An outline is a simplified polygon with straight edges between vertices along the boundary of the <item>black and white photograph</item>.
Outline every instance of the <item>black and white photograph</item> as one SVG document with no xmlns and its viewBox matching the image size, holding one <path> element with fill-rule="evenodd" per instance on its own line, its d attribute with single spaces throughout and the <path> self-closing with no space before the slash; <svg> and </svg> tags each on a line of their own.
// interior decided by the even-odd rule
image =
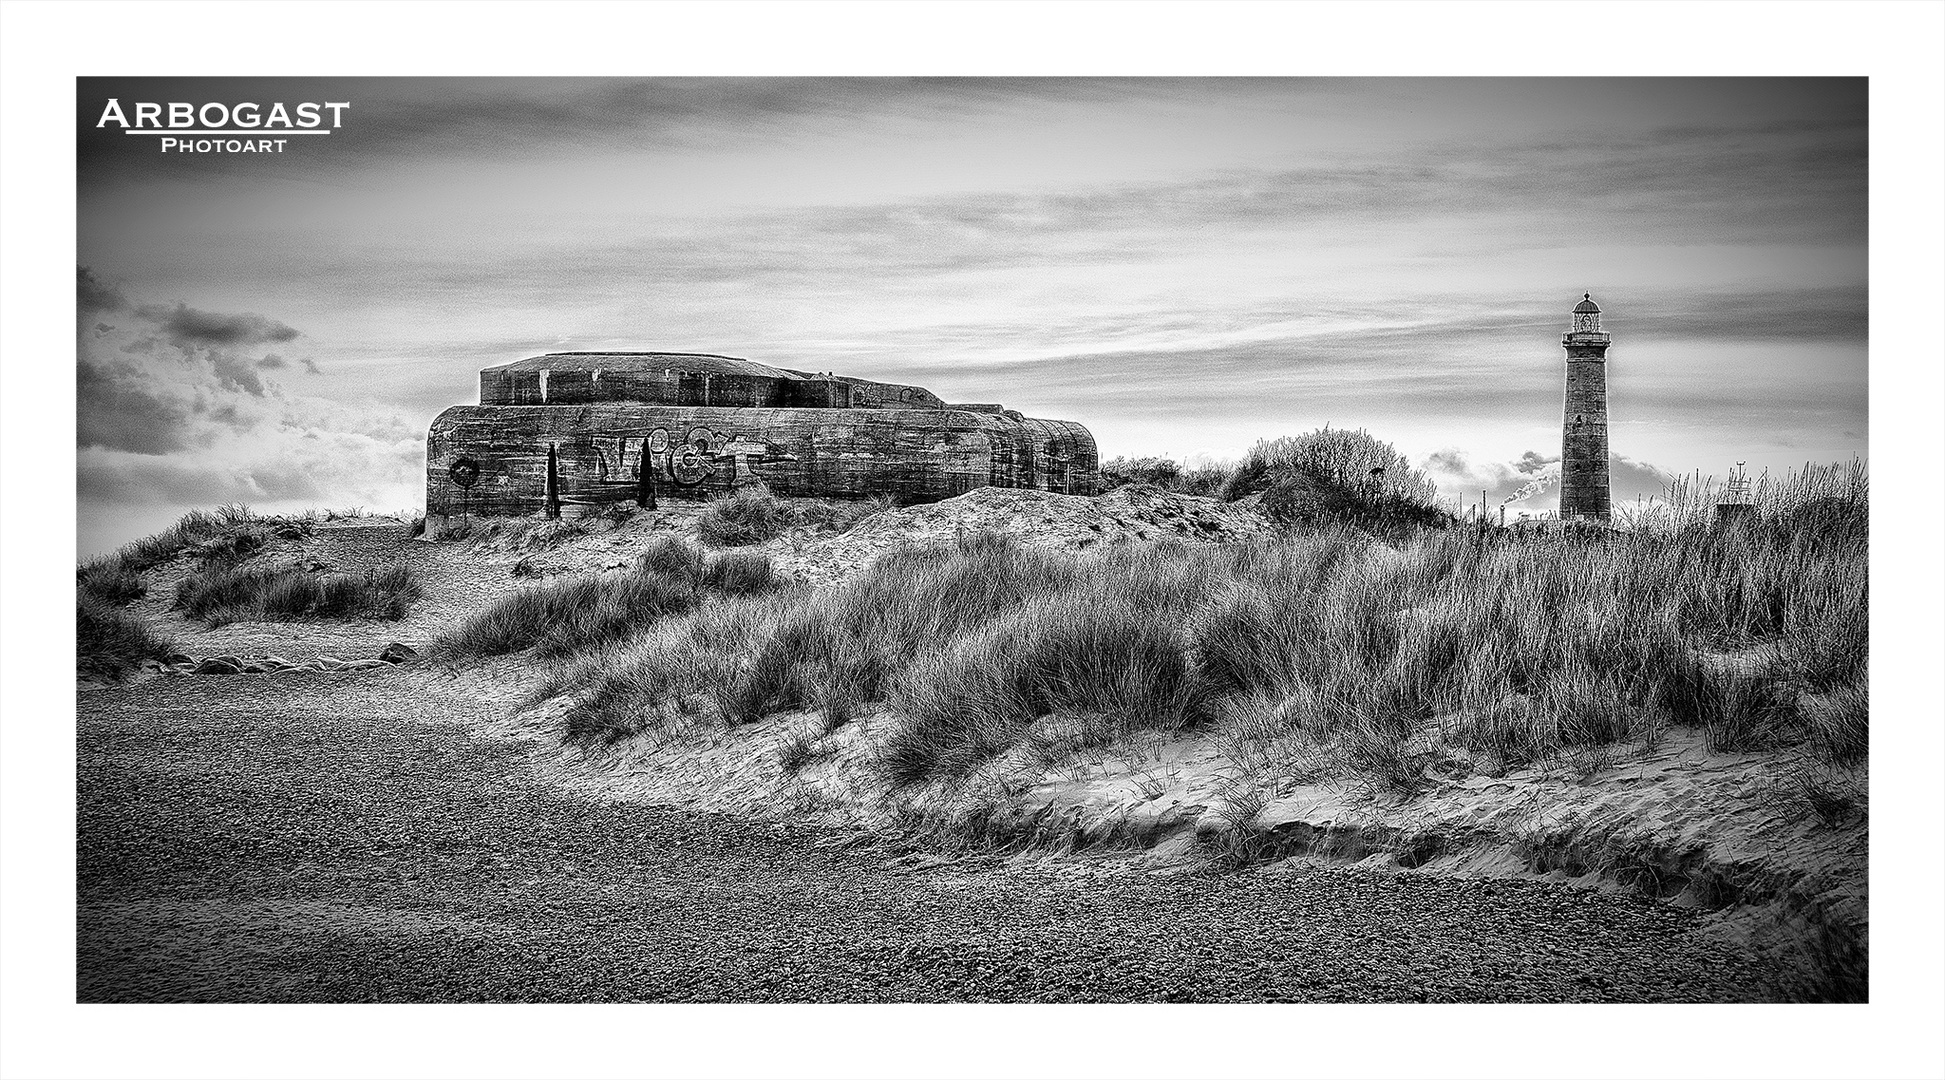
<svg viewBox="0 0 1945 1080">
<path fill-rule="evenodd" d="M 1722 1047 L 1746 1005 L 1797 1038 L 1904 1022 L 1938 1000 L 1937 933 L 1886 907 L 1885 871 L 1922 876 L 1918 922 L 1936 919 L 1938 795 L 1936 656 L 1920 688 L 1914 658 L 1938 642 L 1938 208 L 1914 215 L 1888 267 L 1886 161 L 1937 160 L 1939 132 L 1900 125 L 1876 69 L 1750 64 L 1635 71 L 1602 52 L 1627 5 L 1477 5 L 1480 18 L 1546 23 L 1541 69 L 1085 66 L 732 64 L 713 73 L 659 60 L 653 6 L 576 9 L 541 39 L 606 28 L 644 43 L 634 60 L 552 68 L 161 63 L 63 69 L 37 110 L 73 127 L 72 210 L 32 273 L 72 291 L 74 381 L 66 380 L 66 299 L 28 307 L 9 284 L 5 324 L 42 323 L 48 352 L 7 347 L 10 643 L 26 577 L 46 596 L 34 707 L 9 701 L 6 739 L 48 728 L 39 806 L 73 825 L 57 850 L 53 1005 L 108 1023 L 306 1023 L 310 1039 L 433 1014 L 342 1007 L 451 1005 L 481 1033 L 590 1015 L 481 1006 L 601 1006 L 683 1056 L 613 1067 L 392 1057 L 367 1075 L 789 1075 L 1787 1075 Z M 1369 32 L 1432 10 L 1400 5 L 1212 8 L 1287 32 L 1310 10 Z M 848 1059 L 841 1046 L 901 1028 L 895 1005 L 934 1005 L 916 1060 Z M 542 6 L 351 6 L 370 34 L 384 18 L 544 17 Z M 1586 1023 L 1589 1061 L 1521 1060 L 1519 1029 Z M 1789 42 L 1829 6 L 1667 5 L 1645 25 L 1790 11 Z M 986 1063 L 1014 1016 L 1074 1045 L 1021 1064 Z M 1507 1045 L 1383 1060 L 1420 1021 Z M 907 10 L 945 36 L 969 8 L 832 5 L 846 25 Z M 1336 1025 L 1319 1006 L 1356 1006 L 1347 1057 L 1288 1061 Z M 226 1063 L 244 1075 L 330 1075 L 263 1044 Z M 30 566 L 10 538 L 27 514 L 71 523 Z M 1707 1059 L 1655 1044 L 1652 1015 L 1705 1033 Z M 800 1054 L 741 1064 L 739 1042 L 790 1030 Z M 1886 25 L 1937 26 L 1940 6 L 1862 5 Z M 1924 1075 L 1926 1059 L 1856 1057 L 1857 1075 Z M 759 3 L 711 11 L 717 32 L 783 12 Z M 1193 9 L 1048 5 L 1065 19 Z M 66 558 L 74 563 L 73 681 L 65 653 Z M 1202 1061 L 1147 1043 L 1223 1043 Z M 1073 1011 L 1174 1004 L 1251 1010 Z M 996 6 L 1016 32 L 1038 5 Z"/>
</svg>

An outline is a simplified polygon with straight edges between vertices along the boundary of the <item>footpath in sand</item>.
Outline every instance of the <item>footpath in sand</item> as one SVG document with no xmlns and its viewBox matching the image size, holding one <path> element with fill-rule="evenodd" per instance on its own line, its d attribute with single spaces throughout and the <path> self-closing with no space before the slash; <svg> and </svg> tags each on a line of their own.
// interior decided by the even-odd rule
<svg viewBox="0 0 1945 1080">
<path fill-rule="evenodd" d="M 732 730 L 699 729 L 658 744 L 636 741 L 590 755 L 560 744 L 553 720 L 561 701 L 516 714 L 517 663 L 469 673 L 467 723 L 476 734 L 523 739 L 532 764 L 554 789 L 612 804 L 655 804 L 772 820 L 807 821 L 883 836 L 911 823 L 1044 852 L 1107 847 L 1134 855 L 1134 864 L 1171 872 L 1206 865 L 1214 851 L 1281 872 L 1324 863 L 1377 875 L 1531 881 L 1652 898 L 1666 908 L 1714 912 L 1697 926 L 1735 948 L 1788 946 L 1831 929 L 1861 938 L 1866 921 L 1865 822 L 1826 826 L 1793 802 L 1787 754 L 1713 754 L 1685 732 L 1590 766 L 1563 763 L 1496 776 L 1429 776 L 1426 790 L 1408 800 L 1350 786 L 1262 785 L 1203 736 L 1153 741 L 1050 769 L 1002 761 L 983 791 L 924 789 L 894 795 L 873 779 L 869 761 L 893 718 L 869 716 L 824 736 L 811 765 L 792 775 L 781 767 L 779 749 L 815 722 L 790 713 Z M 277 541 L 269 555 L 347 571 L 404 560 L 418 571 L 427 595 L 404 622 L 240 624 L 209 631 L 166 609 L 185 560 L 151 572 L 150 594 L 138 607 L 193 655 L 371 658 L 393 640 L 417 645 L 530 578 L 624 567 L 658 535 L 692 535 L 698 507 L 676 505 L 627 519 L 541 526 L 449 543 L 407 540 L 402 523 L 378 520 L 322 526 L 309 539 Z M 1078 550 L 1118 540 L 1220 543 L 1266 533 L 1269 525 L 1248 506 L 1126 487 L 1098 499 L 988 488 L 946 502 L 879 513 L 840 535 L 802 527 L 757 547 L 786 576 L 821 586 L 841 581 L 879 553 L 903 543 L 947 540 L 967 530 L 999 529 L 1032 544 Z M 435 672 L 409 668 L 340 678 L 437 679 Z M 1238 819 L 1238 784 L 1259 783 L 1251 812 Z M 221 677 L 237 693 L 266 676 Z"/>
<path fill-rule="evenodd" d="M 78 733 L 78 999 L 84 1002 L 1161 1001 L 1760 1001 L 1776 973 L 1744 953 L 1696 934 L 1696 915 L 1633 897 L 1531 882 L 1492 882 L 1301 868 L 1184 875 L 1098 858 L 980 859 L 933 866 L 904 849 L 813 826 L 574 796 L 534 774 L 534 744 L 473 735 L 504 714 L 477 674 L 456 680 L 410 665 L 372 670 L 157 679 L 82 695 Z"/>
</svg>

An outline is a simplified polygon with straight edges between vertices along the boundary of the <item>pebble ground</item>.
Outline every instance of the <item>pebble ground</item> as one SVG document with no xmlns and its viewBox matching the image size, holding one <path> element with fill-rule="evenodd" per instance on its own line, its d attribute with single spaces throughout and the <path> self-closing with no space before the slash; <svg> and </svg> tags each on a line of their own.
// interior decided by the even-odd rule
<svg viewBox="0 0 1945 1080">
<path fill-rule="evenodd" d="M 1025 1001 L 1761 1001 L 1769 973 L 1699 938 L 1692 914 L 1630 897 L 1528 882 L 1478 882 L 1317 867 L 1222 874 L 1157 874 L 1105 862 L 901 872 L 885 849 L 840 846 L 818 831 L 634 805 L 592 805 L 537 785 L 529 766 L 530 746 L 469 737 L 460 722 L 497 704 L 467 699 L 424 669 L 162 679 L 80 695 L 78 995 L 83 1002 L 723 1001 L 764 1002 Z"/>
</svg>

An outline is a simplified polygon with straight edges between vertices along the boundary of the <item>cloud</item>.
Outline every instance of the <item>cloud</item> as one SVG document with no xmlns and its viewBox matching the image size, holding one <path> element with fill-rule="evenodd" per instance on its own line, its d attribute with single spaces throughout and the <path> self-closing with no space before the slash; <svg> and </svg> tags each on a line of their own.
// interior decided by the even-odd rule
<svg viewBox="0 0 1945 1080">
<path fill-rule="evenodd" d="M 423 427 L 395 415 L 287 393 L 263 374 L 290 369 L 291 361 L 274 352 L 252 357 L 245 347 L 297 337 L 297 331 L 265 315 L 204 312 L 180 304 L 134 308 L 143 320 L 161 324 L 155 331 L 96 323 L 94 335 L 82 338 L 77 368 L 78 488 L 87 520 L 114 520 L 100 512 L 111 506 L 205 506 L 224 502 L 407 505 L 423 464 Z"/>
<path fill-rule="evenodd" d="M 207 355 L 219 386 L 232 391 L 245 392 L 257 397 L 264 397 L 266 393 L 265 384 L 256 371 L 257 365 L 248 360 L 223 351 L 210 350 Z"/>
<path fill-rule="evenodd" d="M 1514 470 L 1520 473 L 1529 475 L 1538 473 L 1546 466 L 1559 460 L 1558 456 L 1550 457 L 1543 456 L 1537 452 L 1529 450 L 1524 452 L 1519 460 L 1513 464 Z"/>
<path fill-rule="evenodd" d="M 1476 461 L 1460 448 L 1445 448 L 1429 454 L 1419 465 L 1447 497 L 1456 499 L 1463 505 L 1476 505 L 1483 491 L 1488 508 L 1507 504 L 1509 513 L 1553 511 L 1558 505 L 1557 479 L 1559 456 L 1527 450 L 1516 461 Z M 1615 506 L 1662 494 L 1676 477 L 1672 473 L 1653 464 L 1610 452 L 1610 499 Z"/>
<path fill-rule="evenodd" d="M 1610 496 L 1615 505 L 1641 498 L 1651 498 L 1662 494 L 1676 477 L 1673 473 L 1649 463 L 1617 454 L 1610 454 Z"/>
<path fill-rule="evenodd" d="M 314 375 L 318 375 L 322 373 L 318 365 L 310 357 L 301 357 L 299 362 L 307 372 Z"/>
<path fill-rule="evenodd" d="M 77 391 L 77 444 L 154 455 L 189 448 L 187 433 L 195 411 L 193 402 L 161 391 L 128 367 L 104 367 L 83 358 L 79 365 Z"/>
<path fill-rule="evenodd" d="M 245 346 L 292 340 L 301 335 L 299 331 L 280 322 L 253 313 L 225 314 L 205 312 L 178 302 L 173 308 L 163 305 L 145 305 L 136 310 L 141 317 L 159 324 L 163 333 L 171 343 L 182 347 Z"/>
<path fill-rule="evenodd" d="M 119 289 L 100 280 L 88 266 L 78 266 L 77 271 L 77 296 L 78 312 L 84 317 L 91 313 L 116 312 L 124 310 L 129 306 L 126 298 Z"/>
<path fill-rule="evenodd" d="M 280 429 L 264 437 L 225 440 L 197 453 L 146 454 L 89 446 L 78 454 L 77 486 L 82 502 L 198 506 L 226 503 L 304 502 L 316 505 L 387 505 L 415 489 L 423 463 L 423 442 L 417 438 L 390 442 L 355 433 Z"/>
</svg>

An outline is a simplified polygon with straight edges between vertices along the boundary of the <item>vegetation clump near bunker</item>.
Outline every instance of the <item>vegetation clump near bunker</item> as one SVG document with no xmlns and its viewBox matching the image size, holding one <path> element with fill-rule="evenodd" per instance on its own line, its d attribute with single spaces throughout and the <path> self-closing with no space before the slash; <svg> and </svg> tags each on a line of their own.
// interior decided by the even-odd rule
<svg viewBox="0 0 1945 1080">
<path fill-rule="evenodd" d="M 760 480 L 779 496 L 834 498 L 894 497 L 905 502 L 936 501 L 986 486 L 1093 495 L 1099 486 L 1097 449 L 1090 431 L 1074 422 L 1030 418 L 997 404 L 948 404 L 921 387 L 785 369 L 742 359 L 704 354 L 626 352 L 548 354 L 481 371 L 480 404 L 450 407 L 431 423 L 427 449 L 427 534 L 440 536 L 449 522 L 474 516 L 573 515 L 617 504 L 652 506 L 660 499 L 705 499 Z"/>
</svg>

